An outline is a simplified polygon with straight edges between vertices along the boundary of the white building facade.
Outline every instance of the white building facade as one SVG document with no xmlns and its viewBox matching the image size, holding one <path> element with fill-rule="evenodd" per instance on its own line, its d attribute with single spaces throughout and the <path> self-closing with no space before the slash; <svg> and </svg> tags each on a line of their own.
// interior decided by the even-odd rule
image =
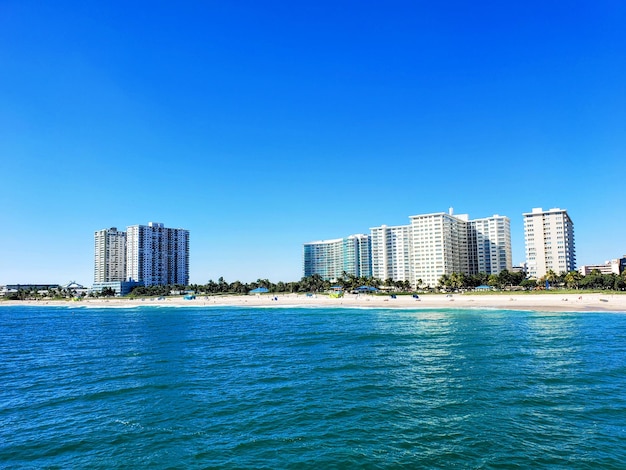
<svg viewBox="0 0 626 470">
<path fill-rule="evenodd" d="M 345 257 L 348 267 L 351 268 L 352 260 L 354 260 L 354 271 L 345 271 L 357 277 L 372 277 L 371 252 L 371 237 L 366 234 L 356 234 L 348 237 L 344 243 L 345 251 Z"/>
<path fill-rule="evenodd" d="M 555 208 L 545 211 L 541 208 L 533 208 L 531 212 L 523 214 L 524 218 L 524 225 L 526 260 L 529 277 L 538 279 L 546 275 L 549 270 L 557 274 L 566 273 L 576 269 L 576 264 L 573 223 L 566 210 Z"/>
<path fill-rule="evenodd" d="M 409 225 L 389 227 L 383 226 L 371 228 L 372 244 L 372 275 L 382 280 L 408 281 L 414 286 L 436 286 L 443 274 L 449 275 L 453 273 L 476 274 L 482 272 L 489 274 L 496 274 L 505 269 L 512 270 L 510 222 L 507 217 L 497 215 L 482 219 L 470 220 L 468 215 L 454 215 L 452 209 L 447 213 L 443 212 L 411 216 Z"/>
<path fill-rule="evenodd" d="M 94 282 L 97 283 L 124 281 L 126 277 L 126 232 L 119 231 L 114 227 L 111 228 L 99 230 L 94 233 Z"/>
<path fill-rule="evenodd" d="M 622 258 L 618 258 L 606 261 L 604 264 L 594 265 L 585 265 L 578 267 L 578 271 L 581 275 L 585 276 L 591 274 L 595 270 L 603 274 L 614 274 L 619 275 L 623 273 L 626 269 L 626 254 Z"/>
<path fill-rule="evenodd" d="M 187 285 L 189 281 L 189 230 L 167 228 L 161 223 L 151 222 L 147 225 L 136 225 L 128 227 L 127 234 L 126 267 L 127 271 L 126 275 L 128 280 L 136 282 L 143 286 L 164 285 L 172 285 L 176 284 Z"/>
<path fill-rule="evenodd" d="M 381 280 L 393 279 L 395 281 L 407 281 L 411 282 L 411 272 L 412 232 L 410 226 L 383 226 L 371 228 L 372 264 L 372 276 Z"/>
<path fill-rule="evenodd" d="M 436 286 L 439 280 L 443 274 L 461 273 L 469 274 L 468 241 L 468 215 L 455 216 L 451 213 L 438 213 L 410 216 L 413 245 L 412 285 Z"/>
<path fill-rule="evenodd" d="M 512 259 L 511 242 L 510 221 L 508 217 L 496 215 L 486 218 L 472 220 L 469 224 L 469 252 L 470 272 L 475 273 L 481 273 L 498 274 L 502 271 L 507 270 L 512 271 Z"/>
</svg>

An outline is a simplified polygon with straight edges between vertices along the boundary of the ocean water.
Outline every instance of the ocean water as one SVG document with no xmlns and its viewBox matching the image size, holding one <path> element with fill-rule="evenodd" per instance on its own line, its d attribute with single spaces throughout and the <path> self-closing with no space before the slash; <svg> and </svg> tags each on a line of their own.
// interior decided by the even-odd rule
<svg viewBox="0 0 626 470">
<path fill-rule="evenodd" d="M 38 468 L 502 468 L 626 469 L 626 314 L 520 312 L 496 310 L 419 310 L 274 308 L 139 308 L 129 309 L 0 307 L 0 468 Z"/>
</svg>

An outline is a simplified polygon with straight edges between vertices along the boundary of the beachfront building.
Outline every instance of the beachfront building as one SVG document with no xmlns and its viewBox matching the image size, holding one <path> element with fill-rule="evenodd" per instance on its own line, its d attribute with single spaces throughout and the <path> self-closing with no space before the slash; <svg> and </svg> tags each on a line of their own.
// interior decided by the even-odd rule
<svg viewBox="0 0 626 470">
<path fill-rule="evenodd" d="M 566 273 L 576 269 L 576 262 L 574 240 L 574 230 L 573 223 L 566 210 L 555 208 L 545 211 L 541 208 L 533 208 L 531 212 L 523 214 L 524 218 L 524 225 L 526 260 L 529 277 L 538 279 L 546 275 L 550 270 L 557 274 Z"/>
<path fill-rule="evenodd" d="M 372 272 L 371 261 L 371 245 L 370 236 L 365 234 L 357 234 L 342 238 L 309 242 L 303 245 L 303 273 L 305 277 L 311 276 L 316 274 L 321 276 L 324 280 L 334 281 L 342 277 L 344 272 L 357 277 L 370 277 Z"/>
<path fill-rule="evenodd" d="M 371 228 L 372 244 L 372 268 L 373 276 L 383 280 L 408 281 L 414 286 L 436 286 L 442 275 L 455 273 L 472 274 L 483 272 L 489 274 L 497 274 L 503 270 L 512 268 L 510 229 L 510 222 L 507 217 L 496 215 L 483 219 L 469 220 L 469 215 L 455 215 L 452 209 L 447 213 L 443 212 L 411 216 L 409 225 L 388 227 L 384 225 Z"/>
<path fill-rule="evenodd" d="M 118 231 L 116 227 L 99 230 L 94 233 L 94 283 L 100 283 L 124 281 L 126 277 L 126 232 Z"/>
<path fill-rule="evenodd" d="M 92 286 L 90 290 L 91 293 L 99 293 L 106 289 L 110 289 L 114 292 L 116 296 L 124 296 L 130 293 L 133 288 L 140 285 L 138 282 L 130 281 L 110 281 L 106 282 L 95 282 Z"/>
<path fill-rule="evenodd" d="M 468 240 L 470 272 L 475 273 L 481 273 L 498 274 L 504 270 L 513 271 L 512 262 L 511 242 L 510 221 L 508 217 L 497 215 L 485 218 L 470 220 L 468 228 Z"/>
<path fill-rule="evenodd" d="M 348 236 L 344 243 L 344 258 L 346 261 L 346 267 L 350 268 L 350 270 L 344 270 L 349 274 L 351 274 L 357 277 L 372 277 L 371 252 L 371 237 L 366 234 L 356 234 Z"/>
<path fill-rule="evenodd" d="M 411 285 L 421 284 L 429 286 L 436 286 L 442 275 L 456 273 L 470 274 L 469 265 L 468 236 L 468 215 L 455 216 L 451 209 L 449 213 L 436 213 L 412 216 L 410 217 L 413 243 L 413 260 Z"/>
<path fill-rule="evenodd" d="M 147 225 L 136 225 L 127 227 L 126 265 L 126 277 L 128 281 L 138 282 L 142 286 L 165 285 L 172 285 L 176 284 L 187 285 L 189 281 L 189 231 L 182 229 L 167 228 L 161 223 L 151 222 Z"/>
<path fill-rule="evenodd" d="M 392 279 L 395 281 L 407 281 L 411 282 L 411 254 L 412 232 L 410 226 L 389 226 L 383 225 L 378 227 L 374 227 L 370 229 L 371 235 L 372 259 L 372 277 L 382 280 Z"/>
</svg>

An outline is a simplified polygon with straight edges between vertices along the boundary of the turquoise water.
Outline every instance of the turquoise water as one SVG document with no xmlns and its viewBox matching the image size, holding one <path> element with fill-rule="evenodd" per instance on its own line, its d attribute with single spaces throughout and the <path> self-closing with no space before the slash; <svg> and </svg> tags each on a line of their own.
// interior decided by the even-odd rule
<svg viewBox="0 0 626 470">
<path fill-rule="evenodd" d="M 118 309 L 0 307 L 0 468 L 568 468 L 626 468 L 626 314 L 521 312 L 490 310 L 386 310 L 278 308 L 152 308 Z"/>
</svg>

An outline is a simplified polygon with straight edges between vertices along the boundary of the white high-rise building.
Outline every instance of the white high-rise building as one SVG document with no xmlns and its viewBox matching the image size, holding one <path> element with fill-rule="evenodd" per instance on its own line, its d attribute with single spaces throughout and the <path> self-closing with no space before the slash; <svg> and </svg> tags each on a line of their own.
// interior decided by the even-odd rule
<svg viewBox="0 0 626 470">
<path fill-rule="evenodd" d="M 381 280 L 393 279 L 395 281 L 411 281 L 411 248 L 412 234 L 410 226 L 383 226 L 371 228 L 372 260 L 372 276 Z"/>
<path fill-rule="evenodd" d="M 126 277 L 126 233 L 118 230 L 114 227 L 112 228 L 99 230 L 94 233 L 94 283 L 101 283 L 119 281 L 124 281 Z"/>
<path fill-rule="evenodd" d="M 371 277 L 371 252 L 370 235 L 357 234 L 343 238 L 310 242 L 303 245 L 303 270 L 305 278 L 318 273 L 324 280 L 334 281 L 343 276 L 344 272 L 359 277 Z"/>
<path fill-rule="evenodd" d="M 395 281 L 410 281 L 413 286 L 436 286 L 442 275 L 455 273 L 472 274 L 484 273 L 496 274 L 505 269 L 512 270 L 510 223 L 507 217 L 496 215 L 488 218 L 469 220 L 468 215 L 454 215 L 452 209 L 447 213 L 443 212 L 411 216 L 409 225 L 389 227 L 383 226 L 371 228 L 372 244 L 372 275 L 382 280 L 390 278 Z"/>
<path fill-rule="evenodd" d="M 143 225 L 135 225 L 127 228 L 127 279 L 145 286 L 160 285 L 172 285 L 176 284 L 187 285 L 189 281 L 189 231 L 182 229 L 165 228 L 163 224 L 150 222 L 147 226 Z"/>
<path fill-rule="evenodd" d="M 545 211 L 541 208 L 533 208 L 530 213 L 524 213 L 524 226 L 526 257 L 529 278 L 540 278 L 545 276 L 548 271 L 552 271 L 556 274 L 566 273 L 576 269 L 576 264 L 573 223 L 566 210 L 555 208 Z"/>
<path fill-rule="evenodd" d="M 510 221 L 508 217 L 495 215 L 491 217 L 473 220 L 469 222 L 469 252 L 470 272 L 477 273 L 483 273 L 498 274 L 504 270 L 512 270 L 511 238 L 510 233 Z"/>
<path fill-rule="evenodd" d="M 345 247 L 346 259 L 349 263 L 351 259 L 355 260 L 354 264 L 355 268 L 353 272 L 345 271 L 358 277 L 372 277 L 371 254 L 371 239 L 370 235 L 364 234 L 356 234 L 348 237 L 344 245 Z"/>
<path fill-rule="evenodd" d="M 461 273 L 470 274 L 469 268 L 468 245 L 468 215 L 453 216 L 451 209 L 449 213 L 438 213 L 410 216 L 413 244 L 413 269 L 411 283 L 415 285 L 419 284 L 431 286 L 436 286 L 439 280 L 443 274 Z"/>
</svg>

